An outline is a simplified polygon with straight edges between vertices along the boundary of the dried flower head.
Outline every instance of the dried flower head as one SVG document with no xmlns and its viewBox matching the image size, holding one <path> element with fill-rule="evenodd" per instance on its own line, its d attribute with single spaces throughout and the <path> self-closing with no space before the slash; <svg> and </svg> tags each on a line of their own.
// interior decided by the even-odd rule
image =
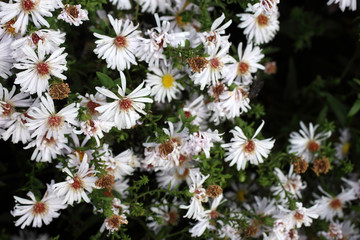
<svg viewBox="0 0 360 240">
<path fill-rule="evenodd" d="M 327 173 L 330 169 L 330 163 L 328 158 L 324 156 L 322 158 L 318 158 L 314 160 L 313 168 L 312 169 L 316 174 L 318 177 L 320 173 L 328 174 Z"/>
<path fill-rule="evenodd" d="M 275 74 L 277 71 L 277 66 L 275 61 L 271 61 L 273 62 L 269 62 L 265 63 L 265 71 L 264 69 L 265 73 L 266 73 L 270 75 L 271 74 Z"/>
<path fill-rule="evenodd" d="M 105 220 L 105 225 L 107 229 L 113 232 L 114 231 L 119 229 L 121 224 L 128 224 L 128 222 L 125 217 L 126 216 L 122 216 L 116 215 L 115 214 L 109 218 Z"/>
<path fill-rule="evenodd" d="M 216 198 L 222 194 L 223 193 L 223 189 L 218 185 L 211 185 L 206 189 L 206 193 L 209 197 L 214 198 Z"/>
<path fill-rule="evenodd" d="M 258 230 L 257 226 L 253 225 L 249 225 L 245 230 L 244 233 L 246 238 L 247 237 L 252 237 L 256 235 L 258 231 Z"/>
<path fill-rule="evenodd" d="M 50 90 L 49 91 L 50 95 L 53 99 L 60 100 L 61 100 L 68 97 L 68 94 L 71 93 L 70 89 L 68 84 L 66 83 L 60 82 L 62 83 L 55 83 L 50 86 Z"/>
<path fill-rule="evenodd" d="M 107 174 L 103 176 L 98 179 L 95 183 L 96 186 L 103 189 L 112 189 L 113 186 L 115 182 L 114 181 L 114 176 L 109 174 Z"/>
<path fill-rule="evenodd" d="M 199 73 L 205 68 L 209 61 L 205 58 L 203 57 L 197 56 L 195 57 L 190 58 L 185 61 L 189 64 L 193 72 L 197 72 Z"/>
<path fill-rule="evenodd" d="M 308 163 L 301 157 L 297 157 L 292 163 L 294 166 L 294 170 L 297 174 L 304 173 L 307 171 L 308 167 Z"/>
</svg>

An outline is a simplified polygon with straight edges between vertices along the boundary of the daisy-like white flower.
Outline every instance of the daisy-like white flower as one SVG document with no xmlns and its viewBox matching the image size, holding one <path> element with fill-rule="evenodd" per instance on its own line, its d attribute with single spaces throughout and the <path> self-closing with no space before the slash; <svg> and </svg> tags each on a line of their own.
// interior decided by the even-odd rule
<svg viewBox="0 0 360 240">
<path fill-rule="evenodd" d="M 0 43 L 9 41 L 11 42 L 20 37 L 20 31 L 15 31 L 14 25 L 16 21 L 16 18 L 15 18 L 3 23 L 3 22 L 0 21 Z"/>
<path fill-rule="evenodd" d="M 347 203 L 351 201 L 356 199 L 355 193 L 352 189 L 346 190 L 342 189 L 341 193 L 334 197 L 332 196 L 328 193 L 323 190 L 321 186 L 319 186 L 319 190 L 326 196 L 317 197 L 319 198 L 314 203 L 318 205 L 317 209 L 321 219 L 326 219 L 324 220 L 331 221 L 336 216 L 341 217 L 339 218 L 343 217 L 343 208 L 345 208 Z"/>
<path fill-rule="evenodd" d="M 209 56 L 205 58 L 208 62 L 200 72 L 196 72 L 190 76 L 196 85 L 200 85 L 200 89 L 203 90 L 207 86 L 216 85 L 220 78 L 224 77 L 225 69 L 226 64 L 231 64 L 235 62 L 235 59 L 228 54 L 229 49 L 231 44 L 230 43 L 225 46 L 217 45 L 216 46 L 210 45 L 208 49 Z M 221 46 L 221 50 L 219 50 L 220 48 Z"/>
<path fill-rule="evenodd" d="M 315 205 L 310 208 L 305 208 L 301 202 L 296 202 L 296 209 L 294 210 L 290 210 L 286 209 L 281 206 L 278 206 L 282 212 L 281 214 L 283 214 L 282 219 L 283 219 L 287 222 L 287 226 L 288 230 L 295 228 L 300 228 L 302 225 L 307 226 L 311 226 L 313 219 L 317 219 L 319 216 L 317 209 L 317 206 Z"/>
<path fill-rule="evenodd" d="M 97 143 L 97 146 L 100 146 L 100 139 L 104 137 L 104 133 L 102 132 L 108 133 L 114 125 L 112 122 L 108 122 L 90 119 L 89 120 L 83 121 L 80 124 L 81 130 L 76 133 L 81 133 L 85 134 L 88 139 L 91 139 L 89 138 L 94 137 Z"/>
<path fill-rule="evenodd" d="M 170 202 L 169 204 L 165 198 L 162 203 L 156 202 L 155 206 L 154 206 L 150 208 L 152 212 L 156 214 L 156 216 L 160 219 L 160 223 L 155 219 L 151 216 L 146 220 L 150 221 L 146 225 L 156 233 L 160 231 L 163 226 L 173 226 L 177 225 L 179 219 L 179 215 L 177 207 L 179 203 L 175 200 L 170 204 Z"/>
<path fill-rule="evenodd" d="M 54 10 L 53 3 L 51 0 L 41 0 L 37 1 L 33 0 L 15 0 L 15 2 L 6 3 L 4 2 L 0 2 L 0 6 L 1 12 L 0 11 L 1 25 L 15 18 L 16 20 L 13 25 L 15 32 L 21 32 L 21 35 L 24 35 L 29 21 L 29 15 L 31 15 L 32 20 L 36 27 L 39 28 L 42 26 L 50 27 L 49 23 L 43 17 L 50 17 L 53 15 L 50 11 Z"/>
<path fill-rule="evenodd" d="M 210 221 L 212 220 L 216 220 L 217 218 L 221 216 L 221 215 L 217 210 L 218 206 L 222 203 L 224 202 L 223 199 L 223 195 L 221 194 L 216 198 L 212 201 L 210 209 L 202 212 L 197 219 L 199 221 L 188 231 L 190 232 L 192 237 L 198 237 L 202 235 L 205 231 L 207 229 L 217 229 L 212 225 Z"/>
<path fill-rule="evenodd" d="M 81 96 L 80 94 L 79 98 L 81 99 L 80 106 L 87 108 L 88 111 L 92 118 L 93 119 L 98 119 L 96 118 L 100 115 L 98 111 L 96 110 L 95 109 L 103 104 L 107 103 L 106 102 L 106 97 L 103 95 L 97 92 L 98 93 L 92 94 L 86 93 L 85 96 Z"/>
<path fill-rule="evenodd" d="M 183 182 L 186 181 L 189 186 L 190 182 L 190 168 L 192 172 L 197 172 L 200 170 L 197 168 L 193 168 L 192 166 L 191 159 L 187 156 L 181 154 L 179 160 L 179 166 L 173 166 L 170 168 L 164 168 L 157 172 L 156 174 L 156 178 L 158 183 L 160 187 L 164 188 L 168 188 L 170 183 L 170 189 L 172 189 L 179 185 Z"/>
<path fill-rule="evenodd" d="M 115 178 L 115 180 L 120 179 L 127 175 L 132 175 L 135 169 L 129 164 L 132 159 L 134 154 L 132 150 L 128 149 L 128 150 L 122 152 L 116 156 L 114 157 L 107 158 L 107 161 L 105 162 L 106 168 L 107 173 L 113 175 Z"/>
<path fill-rule="evenodd" d="M 225 161 L 231 161 L 230 166 L 237 164 L 237 170 L 244 169 L 248 160 L 252 164 L 258 165 L 258 164 L 263 162 L 263 158 L 267 158 L 273 146 L 275 141 L 270 138 L 262 140 L 259 140 L 255 138 L 261 130 L 264 125 L 264 121 L 263 120 L 261 125 L 260 125 L 251 139 L 248 139 L 240 128 L 237 125 L 234 130 L 229 131 L 235 136 L 231 139 L 231 143 L 222 144 L 221 146 L 226 149 L 226 156 Z"/>
<path fill-rule="evenodd" d="M 34 49 L 38 47 L 39 43 L 41 43 L 43 48 L 45 49 L 45 54 L 49 54 L 52 53 L 58 49 L 61 44 L 65 42 L 65 33 L 64 33 L 59 30 L 56 31 L 51 29 L 42 29 L 31 33 L 31 34 L 13 41 L 11 45 L 11 49 L 13 50 L 13 57 L 16 59 L 26 56 L 22 49 L 23 46 L 27 45 Z"/>
<path fill-rule="evenodd" d="M 121 88 L 118 84 L 118 95 L 105 88 L 96 87 L 96 90 L 100 93 L 114 100 L 114 101 L 95 108 L 100 114 L 99 119 L 104 121 L 113 122 L 118 129 L 128 129 L 135 126 L 136 122 L 141 117 L 139 113 L 145 115 L 147 114 L 143 110 L 145 107 L 145 103 L 152 103 L 153 101 L 151 98 L 147 97 L 150 93 L 150 90 L 146 88 L 143 88 L 144 82 L 140 84 L 137 88 L 128 95 L 125 95 L 126 87 L 126 82 L 125 75 L 120 71 L 121 81 Z"/>
<path fill-rule="evenodd" d="M 294 132 L 290 133 L 290 138 L 289 140 L 290 144 L 290 148 L 289 153 L 295 153 L 297 156 L 302 157 L 309 163 L 316 156 L 316 152 L 320 149 L 322 142 L 326 139 L 330 137 L 331 133 L 330 131 L 326 132 L 322 132 L 315 134 L 316 130 L 320 125 L 315 125 L 315 127 L 311 122 L 308 129 L 302 121 L 300 122 L 301 130 L 298 132 Z"/>
<path fill-rule="evenodd" d="M 220 100 L 218 104 L 224 113 L 227 119 L 233 119 L 236 117 L 240 116 L 243 112 L 247 112 L 251 107 L 249 103 L 250 103 L 250 98 L 247 96 L 249 95 L 248 91 L 249 91 L 247 87 L 241 86 L 239 86 L 235 88 L 234 87 L 233 91 L 226 91 L 222 93 L 219 97 L 219 101 Z"/>
<path fill-rule="evenodd" d="M 116 6 L 118 10 L 127 10 L 131 9 L 131 4 L 129 0 L 110 0 L 111 3 Z"/>
<path fill-rule="evenodd" d="M 211 45 L 214 46 L 219 45 L 223 46 L 227 46 L 230 35 L 224 36 L 222 35 L 225 34 L 225 29 L 229 27 L 231 25 L 232 21 L 233 20 L 230 20 L 225 23 L 220 27 L 221 23 L 225 20 L 225 16 L 222 12 L 222 15 L 214 21 L 209 32 L 204 32 L 199 34 L 199 40 L 207 47 Z"/>
<path fill-rule="evenodd" d="M 31 94 L 37 93 L 39 97 L 41 96 L 44 91 L 48 90 L 49 86 L 48 80 L 53 76 L 54 76 L 60 79 L 65 80 L 67 77 L 61 73 L 67 70 L 65 57 L 67 56 L 67 53 L 63 53 L 65 48 L 60 48 L 55 51 L 45 60 L 45 49 L 43 45 L 39 42 L 38 49 L 38 54 L 32 48 L 28 46 L 24 46 L 22 49 L 26 56 L 18 61 L 20 62 L 14 64 L 14 67 L 23 71 L 16 74 L 15 84 L 20 84 L 22 91 L 27 92 Z"/>
<path fill-rule="evenodd" d="M 350 147 L 350 140 L 351 136 L 350 132 L 348 128 L 344 129 L 341 129 L 340 132 L 340 139 L 339 137 L 340 142 L 334 144 L 336 151 L 335 155 L 338 159 L 342 160 L 346 158 L 348 155 Z"/>
<path fill-rule="evenodd" d="M 154 11 L 164 13 L 166 10 L 171 8 L 171 1 L 167 0 L 139 0 L 139 3 L 141 7 L 141 11 L 144 12 L 149 12 L 153 14 L 156 12 Z M 159 9 L 156 11 L 157 7 Z"/>
<path fill-rule="evenodd" d="M 343 222 L 335 221 L 330 224 L 328 228 L 327 232 L 322 231 L 317 234 L 326 238 L 326 239 L 333 240 L 341 239 L 352 240 L 356 240 L 360 238 L 359 230 L 355 228 L 354 224 L 351 221 L 347 220 Z"/>
<path fill-rule="evenodd" d="M 6 131 L 1 135 L 5 141 L 9 139 L 12 136 L 11 142 L 15 144 L 19 142 L 20 141 L 24 144 L 31 140 L 30 132 L 26 126 L 25 125 L 27 118 L 27 113 L 22 113 L 16 112 L 11 116 L 11 120 L 5 124 Z"/>
<path fill-rule="evenodd" d="M 49 94 L 46 94 L 46 97 L 42 96 L 41 99 L 40 107 L 33 107 L 30 109 L 28 114 L 29 116 L 27 123 L 25 124 L 29 129 L 34 131 L 30 137 L 44 136 L 49 140 L 52 136 L 56 139 L 60 137 L 64 137 L 64 135 L 70 133 L 72 130 L 71 124 L 77 127 L 78 123 L 76 119 L 78 113 L 78 109 L 76 103 L 73 103 L 68 105 L 56 113 L 54 103 Z"/>
<path fill-rule="evenodd" d="M 160 22 L 160 19 L 157 13 L 154 15 L 156 21 L 157 27 L 151 28 L 153 29 L 148 30 L 146 34 L 151 38 L 149 39 L 140 37 L 141 43 L 135 54 L 140 60 L 148 63 L 150 67 L 154 66 L 159 67 L 160 61 L 164 61 L 165 65 L 167 65 L 166 57 L 163 53 L 164 50 L 168 45 L 174 47 L 178 47 L 179 45 L 183 47 L 185 45 L 185 41 L 189 35 L 189 32 L 171 32 L 171 25 L 169 21 L 164 21 Z"/>
<path fill-rule="evenodd" d="M 354 11 L 357 9 L 357 1 L 355 0 L 329 0 L 327 3 L 328 6 L 332 4 L 339 4 L 340 9 L 344 12 L 346 8 L 350 8 L 348 9 Z"/>
<path fill-rule="evenodd" d="M 183 110 L 186 118 L 190 118 L 196 116 L 192 121 L 191 124 L 194 125 L 200 126 L 201 129 L 206 128 L 206 125 L 207 119 L 210 115 L 210 110 L 206 107 L 204 98 L 203 94 L 199 96 L 194 98 L 186 101 Z"/>
<path fill-rule="evenodd" d="M 253 40 L 256 45 L 267 43 L 274 38 L 276 33 L 279 29 L 279 20 L 278 22 L 279 12 L 275 11 L 273 14 L 269 15 L 262 13 L 258 15 L 256 13 L 257 8 L 249 4 L 246 10 L 247 13 L 237 14 L 236 16 L 240 17 L 241 23 L 237 26 L 240 28 L 244 28 L 244 33 L 247 37 L 248 41 L 252 42 Z"/>
<path fill-rule="evenodd" d="M 261 52 L 261 49 L 257 46 L 253 47 L 252 43 L 248 43 L 243 53 L 242 46 L 242 42 L 238 46 L 238 51 L 239 61 L 232 64 L 226 66 L 226 73 L 224 78 L 224 82 L 225 82 L 230 86 L 233 82 L 238 85 L 242 84 L 247 85 L 251 84 L 253 78 L 252 73 L 256 73 L 257 69 L 264 69 L 264 66 L 259 63 L 264 56 Z"/>
<path fill-rule="evenodd" d="M 190 187 L 189 192 L 193 194 L 190 205 L 189 206 L 181 205 L 180 208 L 183 209 L 189 209 L 184 217 L 189 218 L 195 219 L 199 217 L 200 215 L 204 210 L 203 205 L 202 207 L 202 202 L 206 202 L 208 201 L 208 197 L 206 194 L 206 190 L 201 186 L 210 175 L 205 176 L 203 175 L 199 172 L 194 172 L 190 170 L 190 177 L 192 182 Z"/>
<path fill-rule="evenodd" d="M 260 2 L 253 5 L 254 8 L 257 9 L 255 15 L 259 15 L 262 13 L 267 14 L 265 15 L 270 15 L 277 12 L 278 11 L 277 6 L 278 3 L 280 3 L 280 0 L 260 0 Z"/>
<path fill-rule="evenodd" d="M 162 103 L 164 103 L 166 98 L 168 102 L 171 102 L 172 100 L 177 98 L 176 94 L 180 93 L 180 90 L 184 90 L 183 86 L 176 81 L 184 76 L 177 69 L 172 67 L 172 64 L 169 64 L 169 66 L 165 66 L 164 63 L 161 63 L 159 68 L 155 67 L 150 67 L 149 70 L 155 74 L 148 73 L 145 81 L 147 87 L 151 88 L 151 96 L 154 96 L 155 101 Z"/>
<path fill-rule="evenodd" d="M 210 156 L 210 148 L 214 146 L 214 142 L 218 142 L 222 141 L 221 134 L 219 134 L 217 129 L 213 131 L 210 129 L 206 130 L 208 131 L 199 131 L 194 133 L 190 135 L 190 139 L 187 143 L 187 152 L 191 152 L 191 155 L 197 155 L 202 153 L 200 152 L 204 152 L 206 157 L 209 158 Z"/>
<path fill-rule="evenodd" d="M 95 41 L 96 45 L 94 52 L 98 57 L 106 60 L 108 68 L 115 69 L 119 71 L 123 71 L 125 69 L 129 69 L 131 64 L 137 65 L 137 63 L 134 54 L 135 50 L 139 47 L 139 42 L 138 37 L 141 31 L 137 30 L 138 25 L 134 26 L 134 24 L 128 19 L 124 21 L 121 19 L 115 19 L 110 15 L 108 15 L 109 20 L 116 34 L 116 37 L 111 37 L 95 33 L 93 35 L 99 39 Z"/>
<path fill-rule="evenodd" d="M 30 199 L 26 199 L 14 196 L 15 200 L 17 203 L 11 213 L 14 217 L 21 216 L 15 223 L 15 227 L 21 225 L 22 230 L 23 229 L 32 223 L 32 227 L 40 228 L 44 222 L 45 225 L 47 225 L 55 218 L 60 216 L 59 210 L 67 208 L 67 205 L 63 204 L 61 199 L 58 198 L 54 193 L 52 189 L 52 185 L 47 185 L 47 190 L 43 197 L 40 201 L 36 200 L 35 196 L 32 192 L 28 192 L 27 195 Z"/>
<path fill-rule="evenodd" d="M 11 40 L 9 39 L 9 40 L 0 42 L 0 77 L 6 79 L 12 74 L 10 70 L 15 60 L 13 58 L 11 54 L 12 52 L 9 46 L 11 44 Z"/>
<path fill-rule="evenodd" d="M 57 18 L 63 20 L 71 25 L 78 26 L 82 24 L 83 22 L 84 21 L 89 20 L 88 15 L 88 11 L 81 8 L 81 5 L 73 5 L 68 4 L 64 5 L 63 9 Z"/>
<path fill-rule="evenodd" d="M 356 195 L 359 199 L 360 195 L 360 179 L 356 180 L 358 181 L 354 181 L 344 178 L 342 178 L 342 182 L 343 181 L 349 185 L 351 190 L 355 192 Z"/>
<path fill-rule="evenodd" d="M 283 173 L 279 168 L 275 168 L 274 174 L 278 177 L 279 181 L 279 183 L 275 186 L 271 186 L 271 190 L 275 196 L 279 195 L 281 199 L 285 199 L 286 195 L 285 191 L 286 191 L 292 194 L 296 198 L 301 198 L 301 190 L 305 189 L 307 186 L 306 182 L 302 182 L 301 180 L 301 176 L 294 173 L 293 172 L 293 167 L 295 167 L 291 164 L 288 175 L 286 177 Z"/>
<path fill-rule="evenodd" d="M 98 178 L 93 175 L 98 172 L 92 169 L 89 169 L 89 165 L 87 161 L 87 155 L 84 155 L 84 158 L 77 172 L 74 174 L 67 168 L 62 170 L 68 174 L 66 181 L 54 184 L 53 188 L 58 197 L 64 196 L 63 203 L 66 203 L 72 206 L 75 200 L 78 204 L 83 199 L 87 204 L 90 200 L 85 191 L 85 190 L 90 193 L 92 192 L 93 188 L 96 188 L 95 183 Z"/>
</svg>

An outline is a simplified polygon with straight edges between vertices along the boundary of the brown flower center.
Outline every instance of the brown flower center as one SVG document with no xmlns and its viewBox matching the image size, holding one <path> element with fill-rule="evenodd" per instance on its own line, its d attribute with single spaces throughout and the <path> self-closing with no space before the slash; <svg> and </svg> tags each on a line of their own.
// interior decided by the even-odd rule
<svg viewBox="0 0 360 240">
<path fill-rule="evenodd" d="M 35 3 L 33 1 L 29 0 L 23 0 L 21 4 L 23 9 L 28 12 L 32 10 L 35 6 Z"/>
<path fill-rule="evenodd" d="M 113 186 L 115 182 L 114 181 L 114 176 L 112 175 L 106 174 L 108 175 L 105 175 L 99 178 L 95 183 L 95 185 L 103 189 L 105 188 L 108 189 L 112 189 Z"/>
<path fill-rule="evenodd" d="M 336 210 L 337 209 L 342 208 L 342 204 L 340 200 L 337 198 L 336 198 L 332 200 L 329 205 L 330 205 L 330 207 Z"/>
<path fill-rule="evenodd" d="M 127 110 L 131 108 L 132 108 L 132 101 L 128 98 L 124 98 L 120 100 L 119 101 L 119 106 L 121 110 Z"/>
<path fill-rule="evenodd" d="M 37 64 L 36 67 L 37 70 L 39 74 L 43 76 L 49 74 L 50 68 L 48 64 L 44 62 L 41 62 Z"/>
<path fill-rule="evenodd" d="M 47 205 L 45 203 L 41 202 L 36 202 L 33 206 L 32 212 L 36 215 L 38 215 L 45 214 L 47 210 Z"/>
<path fill-rule="evenodd" d="M 307 149 L 311 152 L 315 152 L 319 150 L 320 146 L 316 141 L 312 140 L 308 142 Z"/>
<path fill-rule="evenodd" d="M 52 128 L 56 128 L 62 125 L 62 120 L 64 119 L 60 116 L 58 116 L 54 114 L 52 114 L 48 119 L 48 125 Z"/>
<path fill-rule="evenodd" d="M 210 65 L 212 69 L 219 69 L 221 67 L 221 63 L 218 58 L 212 58 L 210 61 Z"/>
<path fill-rule="evenodd" d="M 1 104 L 2 110 L 2 115 L 9 117 L 11 116 L 14 111 L 14 109 L 12 105 L 8 103 L 4 103 L 6 104 Z"/>
<path fill-rule="evenodd" d="M 80 13 L 76 6 L 72 6 L 66 9 L 66 10 L 71 17 L 75 19 L 79 17 L 79 13 Z"/>
<path fill-rule="evenodd" d="M 72 188 L 76 190 L 80 190 L 82 188 L 83 184 L 82 180 L 77 176 L 76 175 L 73 179 L 73 183 L 71 184 Z"/>
<path fill-rule="evenodd" d="M 244 146 L 244 148 L 243 146 L 245 152 L 250 154 L 254 152 L 255 150 L 255 144 L 253 140 L 247 140 L 247 141 Z"/>
<path fill-rule="evenodd" d="M 40 40 L 41 40 L 43 39 L 36 34 L 37 33 L 32 33 L 31 35 L 31 39 L 34 44 L 37 45 Z"/>
<path fill-rule="evenodd" d="M 269 17 L 265 16 L 267 15 L 261 14 L 257 17 L 257 22 L 260 27 L 267 26 L 269 21 Z"/>
<path fill-rule="evenodd" d="M 206 189 L 206 193 L 209 197 L 213 198 L 216 198 L 222 194 L 223 190 L 219 185 L 211 185 Z"/>
<path fill-rule="evenodd" d="M 238 71 L 239 75 L 243 75 L 247 73 L 249 69 L 249 65 L 248 64 L 244 62 L 240 62 L 238 65 Z"/>
<path fill-rule="evenodd" d="M 125 37 L 120 35 L 116 37 L 114 41 L 114 43 L 117 47 L 122 48 L 126 47 L 127 43 L 127 41 Z"/>
<path fill-rule="evenodd" d="M 87 106 L 91 115 L 94 115 L 98 113 L 99 112 L 95 110 L 95 108 L 100 106 L 101 105 L 91 100 L 87 103 Z"/>
<path fill-rule="evenodd" d="M 193 72 L 197 72 L 200 73 L 207 65 L 209 61 L 205 58 L 203 57 L 198 56 L 191 58 L 187 59 L 187 62 L 190 66 Z"/>
</svg>

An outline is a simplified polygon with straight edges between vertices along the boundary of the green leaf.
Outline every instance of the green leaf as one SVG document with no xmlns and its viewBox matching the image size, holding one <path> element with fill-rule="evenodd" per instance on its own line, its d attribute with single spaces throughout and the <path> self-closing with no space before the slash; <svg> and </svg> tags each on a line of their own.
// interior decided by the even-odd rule
<svg viewBox="0 0 360 240">
<path fill-rule="evenodd" d="M 351 108 L 348 114 L 348 117 L 351 117 L 355 115 L 360 109 L 360 99 L 357 99 L 354 104 Z"/>
<path fill-rule="evenodd" d="M 97 76 L 99 79 L 102 85 L 106 87 L 106 88 L 110 88 L 114 86 L 115 85 L 113 80 L 109 76 L 105 74 L 100 72 L 96 72 Z"/>
</svg>

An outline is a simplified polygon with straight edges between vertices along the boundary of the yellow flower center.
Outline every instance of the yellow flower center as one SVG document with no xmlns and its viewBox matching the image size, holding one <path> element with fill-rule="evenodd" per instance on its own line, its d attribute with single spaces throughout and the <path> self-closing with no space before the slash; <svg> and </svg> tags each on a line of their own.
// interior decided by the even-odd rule
<svg viewBox="0 0 360 240">
<path fill-rule="evenodd" d="M 162 79 L 162 83 L 164 87 L 168 89 L 174 85 L 174 82 L 175 80 L 172 75 L 167 74 L 163 76 Z"/>
<path fill-rule="evenodd" d="M 245 200 L 245 196 L 247 193 L 247 191 L 245 190 L 239 190 L 236 194 L 236 200 L 240 202 L 244 202 Z"/>
<path fill-rule="evenodd" d="M 342 153 L 345 155 L 347 155 L 349 151 L 350 147 L 350 144 L 351 143 L 348 142 L 344 143 L 344 144 L 342 148 Z"/>
</svg>

